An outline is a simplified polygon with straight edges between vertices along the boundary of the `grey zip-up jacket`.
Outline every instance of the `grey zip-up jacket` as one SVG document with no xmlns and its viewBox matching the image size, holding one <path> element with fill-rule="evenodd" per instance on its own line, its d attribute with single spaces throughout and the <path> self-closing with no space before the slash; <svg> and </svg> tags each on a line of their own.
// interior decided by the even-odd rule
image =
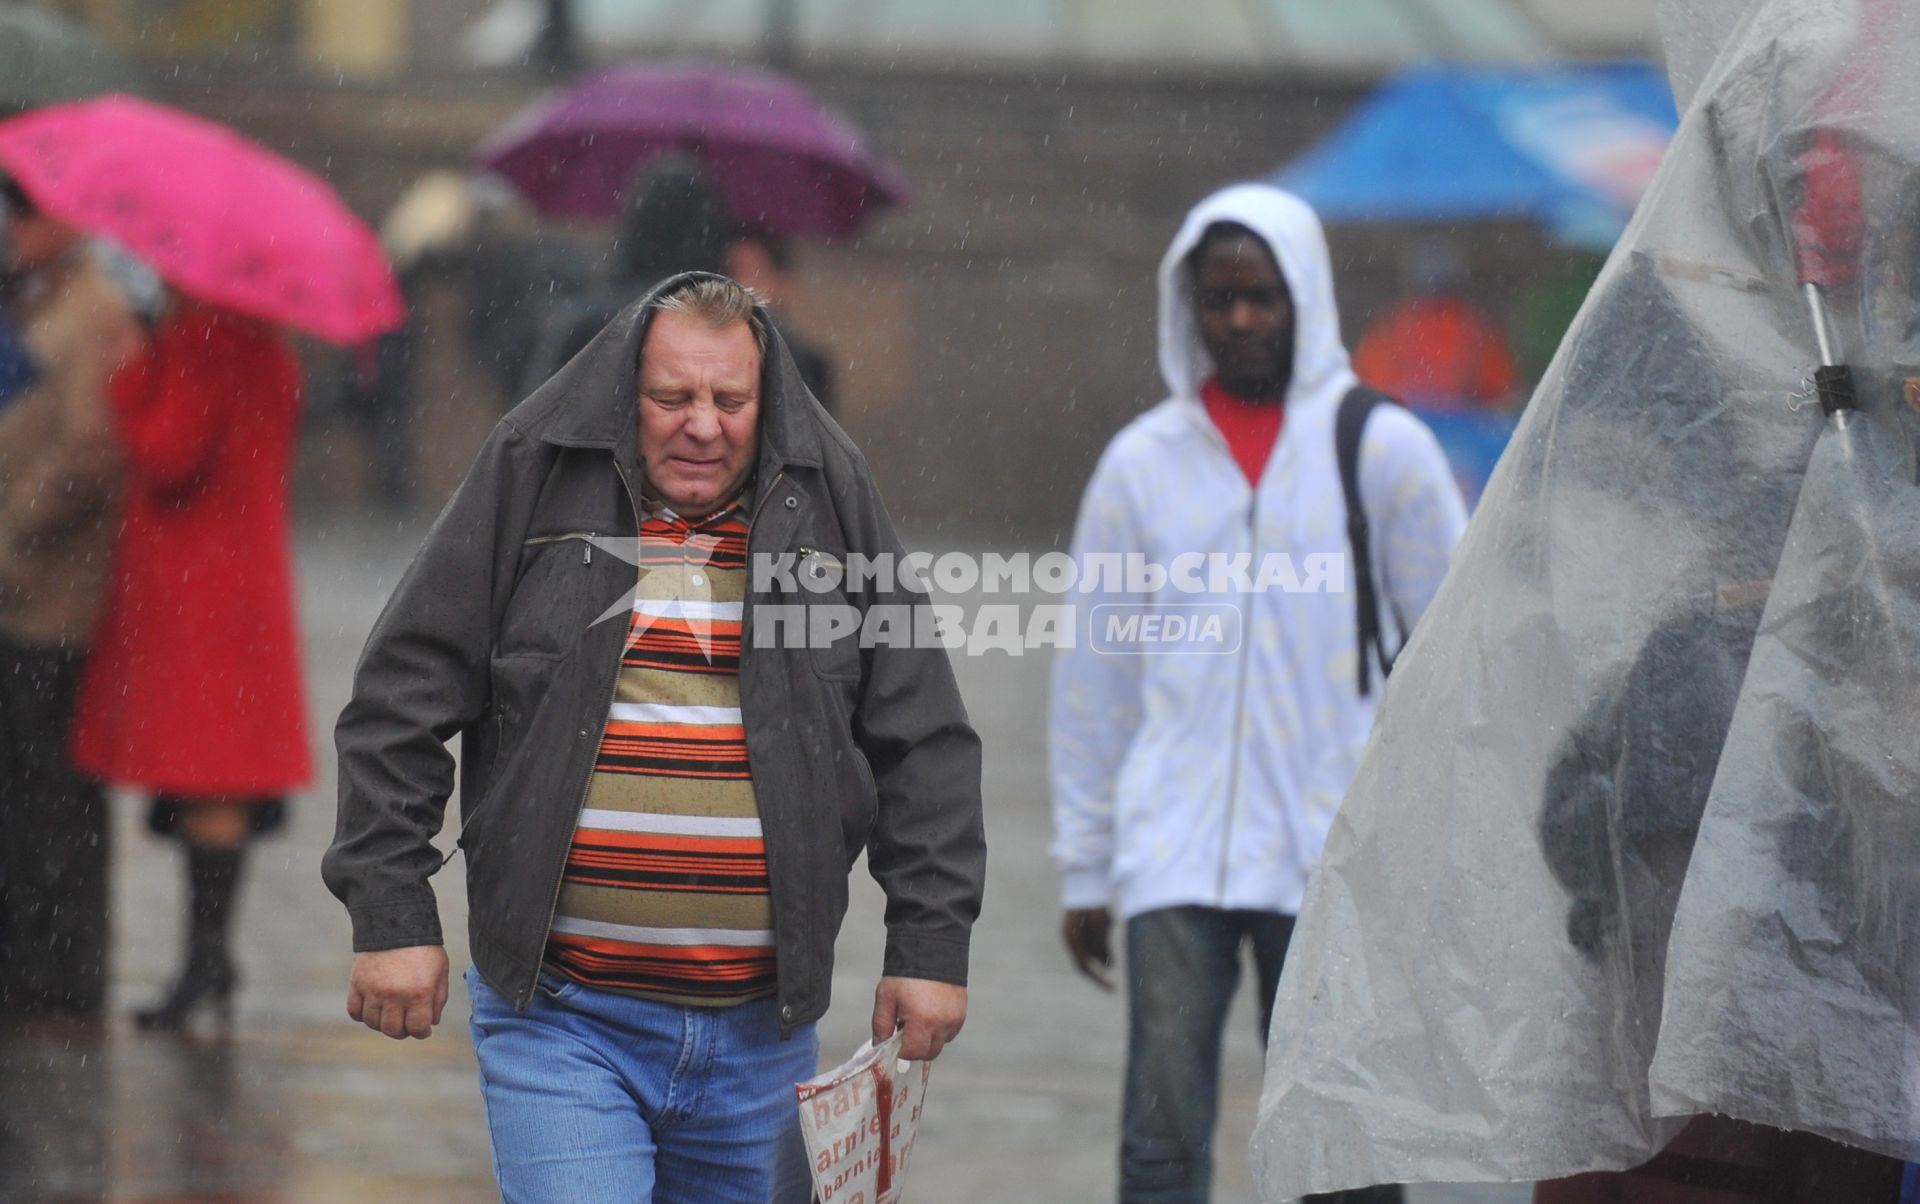
<svg viewBox="0 0 1920 1204">
<path fill-rule="evenodd" d="M 532 998 L 561 876 L 612 699 L 628 624 L 598 619 L 631 593 L 638 569 L 596 540 L 633 541 L 638 533 L 637 364 L 653 302 L 671 280 L 621 314 L 576 358 L 498 424 L 377 621 L 357 669 L 353 697 L 337 724 L 340 794 L 337 835 L 322 864 L 327 887 L 349 907 L 356 952 L 442 943 L 431 876 L 443 861 L 433 846 L 456 775 L 445 741 L 461 736 L 461 804 L 472 956 L 483 977 L 520 1008 Z M 965 985 L 970 927 L 980 909 L 985 863 L 978 747 L 944 650 L 861 645 L 857 631 L 826 647 L 755 647 L 754 613 L 771 604 L 925 605 L 925 596 L 869 579 L 824 594 L 796 588 L 792 574 L 757 574 L 744 612 L 740 704 L 768 856 L 777 950 L 780 1017 L 788 1029 L 819 1018 L 828 1005 L 835 939 L 847 905 L 847 874 L 862 849 L 887 898 L 884 974 Z M 777 333 L 765 358 L 750 557 L 903 554 L 863 457 L 805 390 Z"/>
</svg>

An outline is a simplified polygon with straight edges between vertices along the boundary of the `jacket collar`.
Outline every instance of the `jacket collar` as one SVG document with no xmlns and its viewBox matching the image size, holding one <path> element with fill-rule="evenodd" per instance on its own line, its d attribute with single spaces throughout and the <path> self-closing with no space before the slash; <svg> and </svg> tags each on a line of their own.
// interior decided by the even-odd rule
<svg viewBox="0 0 1920 1204">
<path fill-rule="evenodd" d="M 637 368 L 645 336 L 661 295 L 685 281 L 712 274 L 691 272 L 671 276 L 622 311 L 576 356 L 522 404 L 525 425 L 548 443 L 570 447 L 605 448 L 615 453 L 623 464 L 637 464 Z M 768 330 L 768 348 L 763 358 L 759 429 L 759 479 L 768 480 L 793 465 L 818 468 L 823 464 L 819 406 L 802 381 L 786 345 L 763 307 L 756 307 Z"/>
</svg>

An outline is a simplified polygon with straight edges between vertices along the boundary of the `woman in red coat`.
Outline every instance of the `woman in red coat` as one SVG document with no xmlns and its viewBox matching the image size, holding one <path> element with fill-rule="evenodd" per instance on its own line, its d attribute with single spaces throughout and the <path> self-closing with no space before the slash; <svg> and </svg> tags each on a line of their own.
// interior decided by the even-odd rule
<svg viewBox="0 0 1920 1204">
<path fill-rule="evenodd" d="M 287 495 L 300 409 L 299 366 L 283 337 L 268 324 L 177 295 L 141 353 L 114 379 L 111 392 L 126 456 L 124 508 L 106 614 L 83 680 L 74 738 L 76 763 L 101 778 L 153 792 L 155 830 L 181 835 L 186 844 L 190 905 L 185 969 L 166 999 L 137 1017 L 145 1027 L 177 1027 L 203 1002 L 225 1011 L 236 982 L 227 936 L 246 842 L 279 820 L 285 794 L 310 780 L 311 766 L 294 607 Z"/>
</svg>

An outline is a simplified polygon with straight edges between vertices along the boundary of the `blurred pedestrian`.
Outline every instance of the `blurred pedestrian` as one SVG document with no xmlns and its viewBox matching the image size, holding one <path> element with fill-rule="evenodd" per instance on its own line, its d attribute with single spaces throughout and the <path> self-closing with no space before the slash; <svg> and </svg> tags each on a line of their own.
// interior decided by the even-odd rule
<svg viewBox="0 0 1920 1204">
<path fill-rule="evenodd" d="M 677 152 L 658 155 L 635 172 L 602 277 L 548 307 L 538 343 L 528 363 L 517 395 L 528 396 L 577 354 L 616 316 L 669 276 L 686 271 L 723 272 L 726 265 L 726 239 L 733 224 L 718 190 L 692 156 Z"/>
<path fill-rule="evenodd" d="M 1356 485 L 1371 536 L 1370 557 L 1349 548 L 1335 418 L 1360 391 L 1340 339 L 1327 246 L 1316 216 L 1298 198 L 1263 185 L 1239 185 L 1214 194 L 1190 213 L 1160 265 L 1160 368 L 1172 395 L 1118 434 L 1086 489 L 1073 546 L 1086 574 L 1100 557 L 1127 553 L 1163 567 L 1192 552 L 1244 558 L 1245 572 L 1265 579 L 1272 560 L 1351 564 L 1333 589 L 1262 591 L 1203 582 L 1210 592 L 1127 593 L 1116 588 L 1098 600 L 1140 607 L 1210 603 L 1237 611 L 1241 635 L 1232 654 L 1117 655 L 1095 635 L 1062 652 L 1055 669 L 1050 737 L 1058 861 L 1064 874 L 1064 939 L 1079 971 L 1110 990 L 1112 912 L 1124 922 L 1129 1032 L 1121 1153 L 1122 1201 L 1204 1201 L 1209 1196 L 1223 1024 L 1248 945 L 1257 975 L 1259 1032 L 1264 1039 L 1295 915 L 1376 705 L 1367 664 L 1354 656 L 1364 620 L 1345 581 L 1381 583 L 1374 621 L 1391 614 L 1400 641 L 1436 592 L 1464 523 L 1464 507 L 1436 439 L 1397 405 L 1377 406 L 1359 430 Z M 1341 1199 L 1398 1199 L 1390 1189 Z"/>
<path fill-rule="evenodd" d="M 141 351 L 112 382 L 111 396 L 126 461 L 124 508 L 104 625 L 83 682 L 74 742 L 76 761 L 92 774 L 153 793 L 149 826 L 184 843 L 188 890 L 187 940 L 182 968 L 166 996 L 136 1015 L 145 1027 L 176 1028 L 203 1006 L 226 1012 L 238 981 L 229 939 L 247 844 L 282 821 L 286 794 L 310 780 L 310 758 L 294 604 L 287 495 L 300 409 L 300 373 L 292 350 L 277 327 L 173 292 L 166 312 Z"/>
<path fill-rule="evenodd" d="M 1518 387 L 1517 370 L 1506 337 L 1497 324 L 1465 295 L 1466 268 L 1454 250 L 1438 243 L 1419 246 L 1407 273 L 1407 296 L 1378 317 L 1368 328 L 1353 354 L 1354 371 L 1368 384 L 1412 405 L 1431 408 L 1502 408 L 1514 402 Z"/>
<path fill-rule="evenodd" d="M 31 204 L 15 186 L 9 189 L 0 181 L 0 189 L 7 189 L 0 197 L 0 410 L 35 382 L 39 373 L 30 349 L 24 340 L 18 317 L 12 313 L 12 295 L 24 274 L 15 259 L 6 233 L 12 206 L 9 197 L 18 196 L 27 213 L 31 213 Z"/>
<path fill-rule="evenodd" d="M 406 189 L 382 221 L 379 234 L 407 309 L 406 321 L 324 363 L 333 370 L 315 380 L 309 402 L 332 396 L 339 414 L 358 434 L 369 470 L 368 501 L 390 515 L 405 514 L 412 506 L 416 491 L 416 399 L 421 358 L 438 333 L 431 329 L 432 293 L 450 285 L 464 291 L 463 343 L 453 353 L 485 365 L 501 386 L 502 405 L 512 397 L 539 329 L 531 313 L 550 299 L 559 279 L 529 263 L 524 242 L 508 229 L 514 222 L 499 218 L 515 208 L 499 201 L 501 192 L 461 173 L 441 170 L 427 172 Z M 489 251 L 486 264 L 478 262 L 484 239 Z"/>
<path fill-rule="evenodd" d="M 585 240 L 542 222 L 534 211 L 506 182 L 484 174 L 465 177 L 465 192 L 471 202 L 472 223 L 440 253 L 428 252 L 429 263 L 444 263 L 450 278 L 462 283 L 466 296 L 466 337 L 473 355 L 486 363 L 497 382 L 503 410 L 524 396 L 520 391 L 554 308 L 586 287 L 594 278 L 595 254 Z"/>
<path fill-rule="evenodd" d="M 34 383 L 37 378 L 38 368 L 17 324 L 4 307 L 0 305 L 0 410 Z"/>
<path fill-rule="evenodd" d="M 108 376 L 137 345 L 141 332 L 132 311 L 80 233 L 44 214 L 11 184 L 0 184 L 0 206 L 5 206 L 5 285 L 0 290 L 0 318 L 18 329 L 22 385 L 0 413 L 0 1011 L 96 1013 L 104 1002 L 107 953 L 107 811 L 101 785 L 69 760 L 69 731 L 79 680 L 98 617 L 115 529 L 120 466 L 106 394 Z"/>
<path fill-rule="evenodd" d="M 403 267 L 396 278 L 409 309 L 409 322 L 345 352 L 335 369 L 339 412 L 359 433 L 368 464 L 367 501 L 386 515 L 400 516 L 410 511 L 415 493 L 414 372 L 419 336 L 414 315 L 418 281 Z"/>
<path fill-rule="evenodd" d="M 793 250 L 791 240 L 761 226 L 750 225 L 736 228 L 726 246 L 727 274 L 753 291 L 765 303 L 794 360 L 803 382 L 830 415 L 835 412 L 834 371 L 828 352 L 798 334 L 785 317 L 794 300 Z"/>
<path fill-rule="evenodd" d="M 402 393 L 375 404 L 372 412 L 393 415 L 393 426 L 411 425 L 413 371 L 443 332 L 432 329 L 432 310 L 451 307 L 463 316 L 456 325 L 465 340 L 458 353 L 482 366 L 497 385 L 502 408 L 517 400 L 553 308 L 575 297 L 593 278 L 593 255 L 582 240 L 541 224 L 536 214 L 507 184 L 492 176 L 436 171 L 425 174 L 407 189 L 382 221 L 380 236 L 408 298 L 410 322 L 380 340 L 380 388 L 401 377 Z M 451 306 L 435 306 L 433 294 L 451 290 Z"/>
<path fill-rule="evenodd" d="M 475 208 L 463 175 L 437 170 L 424 175 L 405 191 L 380 226 L 381 245 L 393 267 L 407 311 L 406 322 L 348 350 L 336 364 L 339 414 L 359 433 L 369 469 L 369 501 L 390 514 L 402 514 L 410 507 L 414 489 L 414 371 L 420 336 L 420 291 L 424 279 L 453 246 L 471 239 Z"/>
<path fill-rule="evenodd" d="M 969 936 L 984 882 L 979 750 L 943 649 L 862 645 L 857 629 L 819 646 L 780 638 L 771 603 L 900 607 L 908 623 L 926 595 L 869 580 L 862 590 L 798 596 L 791 573 L 901 553 L 865 461 L 804 391 L 761 307 L 734 281 L 698 273 L 671 278 L 501 422 L 374 627 L 339 727 L 341 822 L 323 872 L 354 920 L 349 1015 L 390 1037 L 429 1037 L 448 995 L 448 968 L 430 876 L 442 863 L 431 842 L 456 781 L 444 740 L 460 733 L 474 1037 L 501 1189 L 508 1201 L 669 1199 L 808 1200 L 812 1192 L 792 1087 L 818 1070 L 814 1024 L 826 1006 L 849 869 L 863 849 L 888 901 L 885 968 L 871 1015 L 875 1042 L 902 1033 L 901 1057 L 935 1058 L 965 1021 Z M 771 637 L 742 645 L 757 612 Z"/>
</svg>

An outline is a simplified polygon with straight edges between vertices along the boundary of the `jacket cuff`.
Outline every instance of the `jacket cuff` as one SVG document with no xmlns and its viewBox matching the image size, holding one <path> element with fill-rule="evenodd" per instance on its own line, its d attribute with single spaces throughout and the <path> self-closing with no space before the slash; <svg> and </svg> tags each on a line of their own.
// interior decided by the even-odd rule
<svg viewBox="0 0 1920 1204">
<path fill-rule="evenodd" d="M 1105 867 L 1067 869 L 1063 871 L 1062 898 L 1063 908 L 1069 910 L 1104 909 L 1109 906 L 1111 893 L 1110 875 Z"/>
<path fill-rule="evenodd" d="M 407 900 L 349 908 L 353 931 L 353 950 L 357 953 L 444 943 L 435 901 L 430 898 L 423 900 Z"/>
<path fill-rule="evenodd" d="M 918 934 L 902 930 L 889 930 L 883 960 L 883 974 L 888 977 L 924 979 L 965 987 L 967 982 L 969 939 L 963 936 L 959 938 Z"/>
</svg>

